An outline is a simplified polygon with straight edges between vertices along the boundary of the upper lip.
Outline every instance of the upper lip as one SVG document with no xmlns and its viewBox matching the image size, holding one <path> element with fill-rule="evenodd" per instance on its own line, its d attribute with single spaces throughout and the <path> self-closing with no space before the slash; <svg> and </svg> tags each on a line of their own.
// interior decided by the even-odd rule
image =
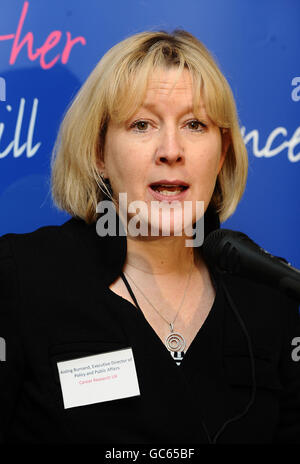
<svg viewBox="0 0 300 464">
<path fill-rule="evenodd" d="M 174 185 L 178 185 L 189 186 L 189 184 L 184 181 L 176 179 L 177 180 L 171 180 L 163 179 L 151 183 L 150 186 L 157 185 L 165 184 Z"/>
</svg>

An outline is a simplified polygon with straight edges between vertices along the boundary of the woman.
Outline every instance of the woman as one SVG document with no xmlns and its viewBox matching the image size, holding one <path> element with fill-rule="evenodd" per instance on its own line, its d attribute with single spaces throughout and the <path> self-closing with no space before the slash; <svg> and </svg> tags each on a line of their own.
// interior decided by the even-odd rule
<svg viewBox="0 0 300 464">
<path fill-rule="evenodd" d="M 233 213 L 244 191 L 247 168 L 247 155 L 240 132 L 233 98 L 228 84 L 208 51 L 195 37 L 184 31 L 146 32 L 135 35 L 114 46 L 101 60 L 79 92 L 64 118 L 56 146 L 52 169 L 53 196 L 56 204 L 74 217 L 60 227 L 44 227 L 30 234 L 4 236 L 1 240 L 1 330 L 7 346 L 7 359 L 1 366 L 1 436 L 5 442 L 164 443 L 250 443 L 297 442 L 300 435 L 300 369 L 290 356 L 291 339 L 299 333 L 297 304 L 280 293 L 242 278 L 221 275 L 203 259 L 201 246 L 187 246 L 187 241 L 204 218 L 205 236 Z"/>
</svg>

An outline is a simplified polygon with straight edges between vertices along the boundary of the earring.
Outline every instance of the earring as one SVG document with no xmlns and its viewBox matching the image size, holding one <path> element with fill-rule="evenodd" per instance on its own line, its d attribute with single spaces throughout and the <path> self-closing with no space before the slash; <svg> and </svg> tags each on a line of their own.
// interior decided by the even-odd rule
<svg viewBox="0 0 300 464">
<path fill-rule="evenodd" d="M 107 198 L 111 199 L 111 198 L 113 194 L 112 188 L 108 177 L 104 177 L 104 172 L 100 172 L 99 174 L 102 182 L 104 183 L 104 189 L 105 189 L 104 191 L 102 186 L 98 184 L 99 187 Z"/>
</svg>

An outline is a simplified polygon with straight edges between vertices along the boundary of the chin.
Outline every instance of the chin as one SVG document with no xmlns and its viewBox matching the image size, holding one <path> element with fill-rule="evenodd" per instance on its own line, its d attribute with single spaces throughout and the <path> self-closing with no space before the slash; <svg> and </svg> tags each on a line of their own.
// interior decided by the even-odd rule
<svg viewBox="0 0 300 464">
<path fill-rule="evenodd" d="M 183 211 L 174 209 L 176 210 L 168 211 L 169 210 L 164 211 L 160 210 L 157 218 L 153 216 L 149 222 L 149 226 L 152 231 L 152 235 L 165 236 L 184 236 L 185 234 L 184 228 L 185 228 L 184 220 L 184 216 Z M 188 226 L 192 227 L 193 221 L 188 221 L 186 227 Z"/>
<path fill-rule="evenodd" d="M 140 209 L 138 206 L 138 211 L 130 211 L 127 215 L 128 220 L 127 221 L 129 228 L 128 230 L 130 234 L 135 236 L 139 235 L 151 237 L 166 236 L 192 236 L 192 225 L 196 222 L 197 218 L 194 209 L 188 213 L 184 214 L 184 209 L 181 202 L 174 202 L 171 208 L 170 205 L 167 201 L 165 205 L 160 202 L 153 202 L 149 203 L 141 202 Z"/>
</svg>

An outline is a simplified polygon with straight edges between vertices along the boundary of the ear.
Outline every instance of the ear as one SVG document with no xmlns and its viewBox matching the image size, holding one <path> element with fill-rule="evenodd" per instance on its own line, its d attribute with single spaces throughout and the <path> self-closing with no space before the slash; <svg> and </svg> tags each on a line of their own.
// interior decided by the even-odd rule
<svg viewBox="0 0 300 464">
<path fill-rule="evenodd" d="M 103 160 L 99 157 L 98 156 L 96 164 L 100 174 L 105 178 L 107 177 L 106 174 L 105 164 Z"/>
<path fill-rule="evenodd" d="M 107 129 L 108 125 L 108 121 L 105 121 L 100 129 L 100 137 L 98 149 L 97 151 L 96 164 L 100 174 L 105 178 L 107 178 L 107 173 L 105 167 L 105 153 L 104 155 L 105 149 L 105 142 Z"/>
<path fill-rule="evenodd" d="M 229 129 L 227 129 L 221 128 L 222 145 L 221 154 L 218 170 L 218 175 L 221 170 L 225 160 L 231 141 L 231 137 Z"/>
</svg>

